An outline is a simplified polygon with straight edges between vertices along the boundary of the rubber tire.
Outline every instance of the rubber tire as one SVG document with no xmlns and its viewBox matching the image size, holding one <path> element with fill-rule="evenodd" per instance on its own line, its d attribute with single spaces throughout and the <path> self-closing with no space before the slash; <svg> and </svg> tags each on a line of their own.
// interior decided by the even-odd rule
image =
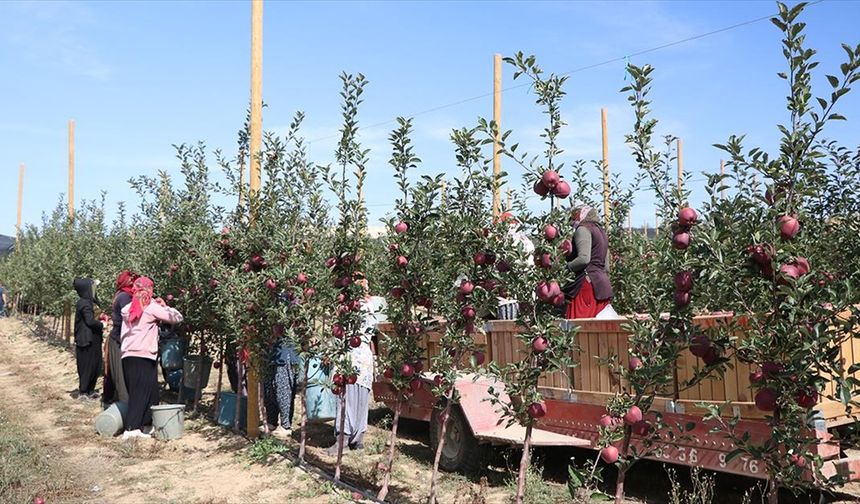
<svg viewBox="0 0 860 504">
<path fill-rule="evenodd" d="M 450 410 L 445 443 L 440 459 L 440 469 L 451 472 L 475 473 L 484 468 L 488 447 L 484 444 L 479 443 L 472 433 L 471 429 L 460 407 L 455 405 Z M 440 428 L 439 416 L 442 410 L 437 408 L 432 414 L 430 424 L 430 443 L 434 456 L 438 443 L 438 435 Z"/>
</svg>

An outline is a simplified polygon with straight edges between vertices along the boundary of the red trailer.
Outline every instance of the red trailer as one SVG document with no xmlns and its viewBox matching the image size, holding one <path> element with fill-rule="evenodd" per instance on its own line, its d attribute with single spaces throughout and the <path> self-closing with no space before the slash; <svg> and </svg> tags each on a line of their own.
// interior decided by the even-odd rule
<svg viewBox="0 0 860 504">
<path fill-rule="evenodd" d="M 531 443 L 536 446 L 573 446 L 597 449 L 599 418 L 606 413 L 605 404 L 624 384 L 604 366 L 598 366 L 598 359 L 616 355 L 626 366 L 628 334 L 622 327 L 626 320 L 579 319 L 560 322 L 576 326 L 579 351 L 573 357 L 579 364 L 568 373 L 549 373 L 541 377 L 539 386 L 546 403 L 546 415 L 538 420 Z M 702 421 L 706 413 L 703 404 L 731 404 L 727 416 L 740 415 L 738 430 L 748 432 L 753 443 L 764 442 L 771 434 L 763 413 L 755 407 L 749 377 L 749 365 L 735 360 L 722 379 L 704 381 L 696 387 L 656 398 L 651 409 L 661 411 L 668 425 L 695 423 L 696 427 L 685 440 L 663 438 L 664 443 L 649 459 L 760 478 L 766 478 L 766 470 L 758 460 L 739 456 L 728 462 L 727 455 L 736 447 L 723 435 L 710 433 L 714 423 Z M 517 445 L 523 443 L 525 430 L 517 425 L 507 428 L 489 400 L 488 386 L 504 389 L 483 377 L 464 375 L 455 384 L 462 400 L 451 413 L 441 464 L 444 469 L 452 471 L 473 469 L 479 464 L 482 451 L 492 445 Z M 830 433 L 833 428 L 855 421 L 840 403 L 823 399 L 816 408 L 820 414 L 810 430 L 821 442 L 811 448 L 826 461 L 823 471 L 826 476 L 841 474 L 850 479 L 860 479 L 860 455 L 848 456 Z M 521 359 L 523 345 L 516 337 L 518 327 L 511 321 L 486 322 L 483 334 L 476 334 L 476 344 L 483 346 L 488 359 L 502 364 Z M 432 414 L 439 400 L 431 393 L 433 372 L 423 373 L 425 385 L 409 398 L 402 408 L 402 417 L 430 422 L 431 441 L 435 444 L 437 415 Z M 681 383 L 692 376 L 694 367 L 702 367 L 697 358 L 687 351 L 681 354 L 677 365 L 678 379 Z M 374 397 L 392 409 L 397 397 L 390 384 L 384 380 L 374 383 Z M 860 340 L 853 338 L 842 345 L 841 351 L 847 367 L 860 360 Z M 425 369 L 430 368 L 431 358 L 439 352 L 440 332 L 424 336 Z M 732 314 L 715 314 L 696 318 L 694 322 L 704 327 L 724 322 Z M 380 324 L 379 330 L 389 334 L 393 329 L 390 324 Z"/>
</svg>

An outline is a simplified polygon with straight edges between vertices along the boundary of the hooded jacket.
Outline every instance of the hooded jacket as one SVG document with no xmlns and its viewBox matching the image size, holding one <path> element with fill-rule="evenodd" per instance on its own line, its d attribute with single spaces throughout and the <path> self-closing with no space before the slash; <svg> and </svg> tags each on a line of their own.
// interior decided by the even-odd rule
<svg viewBox="0 0 860 504">
<path fill-rule="evenodd" d="M 101 344 L 103 325 L 99 320 L 95 318 L 94 307 L 95 299 L 93 289 L 93 283 L 92 279 L 84 278 L 74 279 L 73 286 L 80 297 L 76 304 L 74 333 L 76 346 L 82 347 L 86 347 L 95 342 Z"/>
</svg>

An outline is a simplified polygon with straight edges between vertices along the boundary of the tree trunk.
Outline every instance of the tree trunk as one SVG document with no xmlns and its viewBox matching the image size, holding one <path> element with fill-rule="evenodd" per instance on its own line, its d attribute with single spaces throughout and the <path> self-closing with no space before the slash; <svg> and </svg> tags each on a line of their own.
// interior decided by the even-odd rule
<svg viewBox="0 0 860 504">
<path fill-rule="evenodd" d="M 340 417 L 340 427 L 337 434 L 337 456 L 334 480 L 340 481 L 342 459 L 344 444 L 344 432 L 346 411 L 345 413 L 346 405 L 346 389 L 344 386 L 339 400 L 340 406 L 339 419 Z"/>
<path fill-rule="evenodd" d="M 221 391 L 223 379 L 224 357 L 225 345 L 223 342 L 219 353 L 219 362 L 218 373 L 217 386 L 214 404 L 214 414 L 216 422 L 217 423 L 219 416 L 219 410 L 221 395 Z"/>
<path fill-rule="evenodd" d="M 402 407 L 403 400 L 400 396 L 396 404 L 390 437 L 389 441 L 390 445 L 387 460 L 386 469 L 381 488 L 377 496 L 377 499 L 384 502 L 388 493 L 396 446 L 398 424 Z"/>
<path fill-rule="evenodd" d="M 533 425 L 531 421 L 526 429 L 525 439 L 523 445 L 523 451 L 520 464 L 517 487 L 516 502 L 518 504 L 522 504 L 524 498 L 527 473 L 529 465 L 531 437 Z"/>
<path fill-rule="evenodd" d="M 240 432 L 241 394 L 242 396 L 244 372 L 243 365 L 241 361 L 241 350 L 236 353 L 237 385 L 235 397 L 234 431 Z"/>
<path fill-rule="evenodd" d="M 619 471 L 616 482 L 616 487 L 615 504 L 622 504 L 624 500 L 624 484 L 626 473 L 630 466 L 625 463 L 620 465 L 619 466 Z M 632 434 L 632 429 L 629 425 L 625 427 L 624 443 L 621 452 L 621 456 L 626 460 L 629 451 Z"/>
<path fill-rule="evenodd" d="M 617 478 L 616 483 L 615 504 L 623 504 L 624 498 L 624 484 L 626 473 L 626 467 L 619 467 L 619 472 Z"/>
<path fill-rule="evenodd" d="M 306 449 L 307 427 L 307 421 L 308 417 L 307 412 L 307 401 L 308 379 L 308 374 L 309 360 L 306 357 L 303 368 L 303 374 L 304 378 L 301 392 L 302 410 L 300 426 L 300 441 L 298 457 L 300 462 L 304 462 L 305 451 Z"/>
<path fill-rule="evenodd" d="M 439 467 L 441 456 L 445 442 L 448 419 L 451 407 L 451 398 L 449 396 L 444 409 L 441 415 L 442 420 L 439 433 L 432 474 L 431 477 L 431 484 L 429 502 L 431 504 L 436 504 L 436 493 L 438 481 Z"/>
<path fill-rule="evenodd" d="M 779 500 L 779 485 L 774 479 L 770 479 L 768 483 L 768 504 L 778 504 Z"/>
</svg>

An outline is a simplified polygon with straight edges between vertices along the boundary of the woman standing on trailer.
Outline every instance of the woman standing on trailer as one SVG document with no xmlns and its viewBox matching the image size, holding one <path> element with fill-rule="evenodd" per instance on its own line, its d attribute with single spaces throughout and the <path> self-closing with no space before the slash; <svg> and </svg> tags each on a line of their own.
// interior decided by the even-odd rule
<svg viewBox="0 0 860 504">
<path fill-rule="evenodd" d="M 605 231 L 599 223 L 596 211 L 586 203 L 574 206 L 571 216 L 574 231 L 572 252 L 566 257 L 568 270 L 575 273 L 575 279 L 563 287 L 566 297 L 569 301 L 565 315 L 567 319 L 586 318 L 594 318 L 609 305 L 614 292 L 606 269 L 608 261 L 608 239 Z"/>
<path fill-rule="evenodd" d="M 183 319 L 182 313 L 170 307 L 160 298 L 153 299 L 154 284 L 150 278 L 140 277 L 133 282 L 132 301 L 121 310 L 123 321 L 121 335 L 122 367 L 129 396 L 128 408 L 123 439 L 139 437 L 146 438 L 151 437 L 150 433 L 141 431 L 144 425 L 151 425 L 152 417 L 150 407 L 158 404 L 159 399 L 156 361 L 158 349 L 158 322 L 173 324 L 180 323 Z"/>
</svg>

